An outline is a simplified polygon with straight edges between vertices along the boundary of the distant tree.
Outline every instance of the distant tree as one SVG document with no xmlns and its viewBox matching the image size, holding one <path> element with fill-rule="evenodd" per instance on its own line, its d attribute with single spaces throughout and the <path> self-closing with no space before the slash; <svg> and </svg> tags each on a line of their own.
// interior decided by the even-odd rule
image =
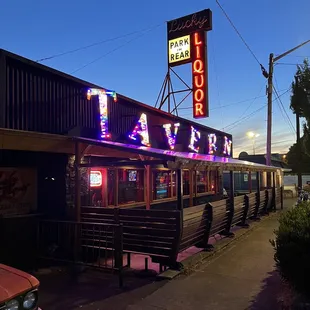
<svg viewBox="0 0 310 310">
<path fill-rule="evenodd" d="M 294 80 L 292 84 L 292 89 L 291 102 L 290 107 L 294 114 L 299 113 L 300 117 L 304 118 L 305 122 L 303 130 L 304 136 L 303 135 L 301 150 L 310 156 L 310 70 L 309 63 L 308 59 L 305 59 L 302 65 L 298 65 L 296 73 L 294 77 Z"/>
<path fill-rule="evenodd" d="M 303 173 L 310 173 L 310 158 L 306 153 L 304 149 L 304 141 L 305 137 L 304 135 L 301 139 L 301 156 L 299 156 L 299 151 L 298 147 L 296 143 L 292 146 L 290 148 L 288 154 L 287 152 L 286 160 L 289 167 L 294 173 L 298 173 L 299 169 Z"/>
</svg>

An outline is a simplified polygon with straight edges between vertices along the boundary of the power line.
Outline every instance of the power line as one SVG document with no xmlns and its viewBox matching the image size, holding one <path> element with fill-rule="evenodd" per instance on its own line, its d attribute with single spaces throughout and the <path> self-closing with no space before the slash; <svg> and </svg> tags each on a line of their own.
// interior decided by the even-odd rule
<svg viewBox="0 0 310 310">
<path fill-rule="evenodd" d="M 263 109 L 268 105 L 266 103 L 264 106 L 258 109 L 246 116 L 228 125 L 223 128 L 223 130 L 231 130 L 236 127 L 245 120 L 249 119 L 250 118 L 257 113 Z M 290 89 L 290 88 L 284 92 L 281 94 L 280 94 L 278 98 L 282 97 L 284 95 L 291 90 Z M 274 101 L 277 99 L 272 100 Z M 230 129 L 227 129 L 228 128 Z"/>
<path fill-rule="evenodd" d="M 298 63 L 285 63 L 279 62 L 274 65 L 290 65 L 299 66 L 304 64 Z"/>
<path fill-rule="evenodd" d="M 257 113 L 263 109 L 268 105 L 266 103 L 265 105 L 258 109 L 254 111 L 248 115 L 234 122 L 229 125 L 224 127 L 223 130 L 227 130 L 231 131 L 232 129 L 236 127 L 245 120 L 249 119 L 250 118 Z M 228 128 L 230 129 L 227 129 Z"/>
<path fill-rule="evenodd" d="M 238 104 L 247 102 L 252 100 L 262 98 L 266 96 L 264 95 L 260 96 L 259 96 L 251 98 L 236 102 L 225 105 L 218 107 L 217 107 L 210 109 L 210 111 L 222 108 L 228 107 L 233 105 L 237 105 Z M 178 108 L 180 110 L 193 109 L 193 108 L 191 105 L 190 107 L 186 107 Z"/>
<path fill-rule="evenodd" d="M 213 41 L 214 41 L 212 36 L 211 44 L 212 52 L 213 63 L 213 67 L 215 75 L 216 81 L 217 94 L 219 107 L 220 108 L 221 120 L 221 125 L 223 125 L 223 111 L 221 102 L 220 97 L 219 85 L 219 81 L 217 71 L 217 69 L 215 57 L 216 53 L 215 52 L 215 45 Z M 207 45 L 206 43 L 206 48 L 208 48 Z"/>
<path fill-rule="evenodd" d="M 277 92 L 278 84 L 276 76 L 274 76 L 275 83 L 277 87 L 277 88 L 273 84 L 273 88 L 276 94 L 278 100 L 278 104 L 280 109 L 281 110 L 281 108 L 279 104 L 280 103 L 282 107 L 284 113 L 285 113 L 288 123 L 289 126 L 292 131 L 293 135 L 295 136 L 296 131 L 288 115 L 281 99 L 279 96 L 278 91 Z M 290 86 L 288 91 L 289 91 L 293 88 Z M 284 118 L 285 119 L 284 115 L 283 115 L 282 111 L 281 111 L 282 115 Z"/>
<path fill-rule="evenodd" d="M 266 71 L 265 69 L 256 56 L 241 34 L 236 27 L 224 9 L 221 5 L 218 0 L 216 0 L 216 2 L 220 8 L 231 25 L 242 41 L 246 47 L 252 55 L 256 61 L 260 66 L 262 71 Z"/>
<path fill-rule="evenodd" d="M 263 90 L 264 84 L 263 84 L 257 96 L 253 98 L 253 99 L 252 101 L 241 115 L 240 118 L 242 118 L 250 108 L 253 104 L 258 98 L 262 90 Z"/>
<path fill-rule="evenodd" d="M 160 26 L 160 25 L 157 26 L 148 30 L 136 37 L 115 48 L 108 52 L 104 54 L 90 62 L 71 72 L 70 74 L 73 74 L 81 70 L 94 63 L 111 54 L 117 50 L 121 49 L 121 48 L 130 43 L 138 39 L 143 36 L 147 33 L 151 31 Z"/>
<path fill-rule="evenodd" d="M 285 120 L 285 117 L 286 116 L 288 123 L 289 126 L 292 131 L 293 135 L 294 133 L 294 136 L 296 131 L 288 115 L 286 110 L 285 109 L 282 101 L 279 95 L 275 86 L 273 86 L 275 94 L 276 94 L 277 98 L 276 98 L 280 104 L 282 108 L 284 113 L 285 113 L 285 116 L 283 114 L 282 114 Z M 280 109 L 281 111 L 281 108 Z"/>
<path fill-rule="evenodd" d="M 87 45 L 74 49 L 61 53 L 56 54 L 36 60 L 36 62 L 41 62 L 55 58 L 60 57 L 67 55 L 83 50 L 96 46 L 101 45 L 108 42 L 115 41 L 119 39 L 134 35 L 140 33 L 149 29 L 150 27 L 149 27 L 142 30 L 136 31 L 122 35 L 112 38 L 107 39 L 97 42 Z M 152 27 L 157 27 L 161 26 L 161 24 L 158 24 Z"/>
</svg>

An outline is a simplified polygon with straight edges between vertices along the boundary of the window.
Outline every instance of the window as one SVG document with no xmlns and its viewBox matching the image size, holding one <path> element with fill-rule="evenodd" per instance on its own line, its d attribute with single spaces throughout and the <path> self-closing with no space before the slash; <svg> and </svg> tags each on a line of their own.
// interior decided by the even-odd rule
<svg viewBox="0 0 310 310">
<path fill-rule="evenodd" d="M 176 197 L 177 193 L 176 194 L 177 189 L 176 184 L 176 171 L 172 171 L 172 196 L 175 197 Z"/>
<path fill-rule="evenodd" d="M 205 171 L 196 171 L 196 183 L 197 193 L 203 193 L 207 192 L 207 172 Z"/>
<path fill-rule="evenodd" d="M 214 170 L 210 171 L 209 172 L 209 191 L 211 191 L 215 193 L 218 193 L 222 191 L 222 188 L 220 191 L 219 186 L 219 176 L 218 171 Z"/>
<path fill-rule="evenodd" d="M 182 171 L 183 175 L 183 195 L 190 195 L 190 171 L 188 170 L 184 170 Z"/>
<path fill-rule="evenodd" d="M 118 169 L 118 182 L 119 180 L 118 189 L 118 202 L 120 205 L 124 204 L 128 204 L 138 202 L 142 202 L 145 200 L 144 193 L 144 170 L 140 169 Z"/>
<path fill-rule="evenodd" d="M 153 199 L 156 200 L 160 199 L 171 198 L 171 180 L 172 182 L 171 175 L 171 171 L 163 170 L 158 170 L 153 172 Z"/>
<path fill-rule="evenodd" d="M 108 190 L 108 206 L 115 206 L 115 193 L 116 175 L 116 170 L 114 169 L 108 169 L 108 173 L 107 177 L 108 177 L 107 183 L 108 187 L 107 192 Z"/>
</svg>

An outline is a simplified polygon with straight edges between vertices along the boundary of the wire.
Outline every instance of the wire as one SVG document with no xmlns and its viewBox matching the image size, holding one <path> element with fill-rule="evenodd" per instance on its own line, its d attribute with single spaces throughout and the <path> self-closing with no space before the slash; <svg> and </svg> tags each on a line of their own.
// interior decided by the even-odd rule
<svg viewBox="0 0 310 310">
<path fill-rule="evenodd" d="M 157 27 L 152 28 L 136 37 L 115 48 L 108 52 L 104 54 L 90 62 L 71 72 L 70 74 L 73 74 L 81 70 L 94 63 L 111 54 L 117 50 L 120 49 L 126 45 L 143 36 L 147 33 L 151 31 L 160 26 L 159 24 Z"/>
<path fill-rule="evenodd" d="M 215 52 L 215 45 L 213 41 L 213 36 L 211 36 L 212 40 L 211 41 L 212 54 L 213 62 L 213 67 L 216 80 L 217 95 L 218 99 L 219 109 L 220 107 L 221 124 L 223 127 L 223 119 L 224 121 L 222 105 L 220 98 L 219 84 L 219 80 L 217 71 L 217 67 L 215 57 L 216 53 Z M 208 48 L 206 43 L 206 49 Z"/>
<path fill-rule="evenodd" d="M 245 120 L 249 119 L 250 118 L 257 113 L 262 110 L 268 105 L 266 103 L 265 105 L 258 109 L 254 111 L 248 115 L 234 122 L 229 125 L 224 127 L 223 130 L 229 130 L 229 131 L 236 127 L 242 122 Z M 228 128 L 230 129 L 227 129 Z"/>
<path fill-rule="evenodd" d="M 222 108 L 228 107 L 233 105 L 237 105 L 238 104 L 247 102 L 252 100 L 262 98 L 266 96 L 264 95 L 260 96 L 251 98 L 236 102 L 221 106 L 222 107 L 217 107 L 210 109 L 210 111 Z M 185 109 L 183 110 L 189 109 L 193 109 L 193 108 L 191 105 L 190 107 L 186 107 L 178 108 L 180 110 Z"/>
<path fill-rule="evenodd" d="M 263 84 L 257 96 L 253 98 L 252 102 L 251 102 L 241 115 L 240 114 L 239 120 L 242 119 L 243 119 L 243 117 L 253 104 L 259 96 L 264 86 L 264 84 Z M 225 127 L 222 129 L 227 128 L 227 126 Z"/>
<path fill-rule="evenodd" d="M 223 128 L 223 130 L 231 130 L 236 127 L 245 120 L 249 119 L 250 118 L 257 113 L 263 109 L 268 105 L 266 103 L 265 105 L 258 109 L 254 111 L 248 115 L 228 125 Z M 285 94 L 290 91 L 290 88 L 286 90 L 286 91 L 281 94 L 280 94 L 278 98 L 282 97 Z M 277 99 L 272 100 L 274 101 Z M 230 129 L 227 129 L 228 128 Z"/>
<path fill-rule="evenodd" d="M 218 0 L 216 0 L 216 2 L 222 11 L 229 22 L 240 38 L 249 51 L 252 55 L 256 61 L 260 66 L 263 70 L 263 66 L 262 65 L 250 47 L 242 36 L 241 34 L 233 23 L 232 21 L 224 9 L 221 5 Z"/>
<path fill-rule="evenodd" d="M 304 64 L 299 63 L 285 63 L 279 62 L 274 65 L 289 65 L 300 66 Z"/>
<path fill-rule="evenodd" d="M 250 108 L 257 99 L 258 99 L 261 92 L 263 90 L 264 84 L 263 84 L 258 94 L 252 101 L 241 115 L 240 118 L 242 118 Z"/>
<path fill-rule="evenodd" d="M 295 137 L 295 133 L 296 131 L 288 115 L 286 110 L 285 109 L 282 101 L 279 95 L 275 86 L 273 86 L 274 91 L 277 97 L 276 99 L 278 100 L 278 104 L 283 117 L 285 120 L 285 117 L 286 116 L 287 121 L 289 126 L 292 131 L 292 132 Z M 285 113 L 285 116 L 284 117 L 283 112 Z M 283 111 L 281 109 L 282 106 Z"/>
<path fill-rule="evenodd" d="M 296 131 L 287 113 L 285 108 L 284 107 L 283 103 L 279 95 L 277 90 L 278 86 L 278 84 L 276 76 L 274 74 L 274 78 L 277 88 L 273 84 L 273 88 L 278 100 L 278 104 L 281 111 L 280 104 L 279 106 L 279 102 L 281 104 L 283 111 L 285 114 L 287 118 L 289 127 L 290 127 L 295 137 L 295 135 Z M 291 85 L 290 88 L 288 90 L 289 92 L 292 88 L 292 86 Z M 283 115 L 283 114 L 282 111 L 281 112 L 282 114 Z M 284 120 L 285 119 L 284 115 L 283 118 L 284 116 Z"/>
<path fill-rule="evenodd" d="M 55 58 L 60 57 L 77 52 L 83 50 L 96 46 L 109 42 L 117 40 L 123 38 L 139 33 L 141 33 L 141 31 L 145 31 L 149 29 L 150 29 L 150 27 L 149 27 L 139 31 L 136 31 L 122 35 L 112 38 L 107 39 L 97 42 L 71 50 L 65 52 L 52 55 L 48 57 L 42 58 L 38 60 L 35 61 L 37 62 L 41 62 Z M 161 24 L 159 24 L 152 27 L 151 28 L 161 26 Z"/>
</svg>

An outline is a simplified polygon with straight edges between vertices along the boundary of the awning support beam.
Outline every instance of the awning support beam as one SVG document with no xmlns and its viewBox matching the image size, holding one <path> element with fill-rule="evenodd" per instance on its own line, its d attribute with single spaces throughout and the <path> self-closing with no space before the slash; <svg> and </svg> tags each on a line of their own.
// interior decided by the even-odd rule
<svg viewBox="0 0 310 310">
<path fill-rule="evenodd" d="M 80 167 L 85 168 L 98 167 L 102 166 L 103 167 L 119 167 L 124 166 L 137 167 L 150 165 L 151 166 L 160 165 L 167 166 L 167 161 L 163 160 L 144 160 L 142 161 L 136 160 L 134 161 L 120 161 L 106 162 L 95 164 L 97 163 L 90 163 L 80 164 Z"/>
</svg>

